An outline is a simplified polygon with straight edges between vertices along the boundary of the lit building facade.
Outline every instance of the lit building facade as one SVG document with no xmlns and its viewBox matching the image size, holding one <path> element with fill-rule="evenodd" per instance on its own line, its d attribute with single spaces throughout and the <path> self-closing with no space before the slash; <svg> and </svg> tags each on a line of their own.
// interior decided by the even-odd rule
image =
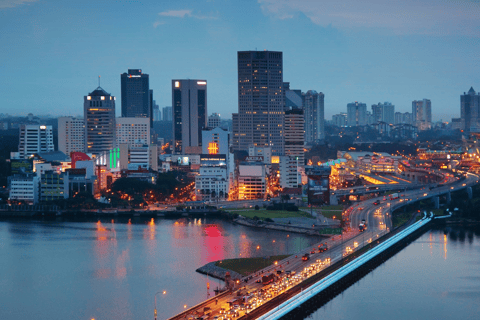
<svg viewBox="0 0 480 320">
<path fill-rule="evenodd" d="M 298 158 L 298 162 L 300 166 L 304 166 L 304 142 L 305 136 L 304 121 L 305 123 L 304 115 L 304 111 L 300 109 L 285 110 L 285 123 L 284 127 L 285 133 L 285 155 L 293 157 L 294 159 Z"/>
<path fill-rule="evenodd" d="M 80 119 L 72 117 L 58 117 L 58 150 L 63 152 L 69 156 L 73 152 L 84 152 L 85 148 L 85 124 L 84 119 Z"/>
<path fill-rule="evenodd" d="M 174 153 L 179 154 L 201 154 L 202 144 L 202 130 L 206 128 L 207 124 L 207 80 L 172 80 L 172 95 L 173 113 L 174 117 L 173 122 L 173 141 Z"/>
<path fill-rule="evenodd" d="M 19 129 L 19 144 L 18 146 L 19 158 L 23 159 L 28 157 L 36 153 L 43 152 L 47 152 L 54 151 L 52 126 L 40 125 L 21 125 Z"/>
<path fill-rule="evenodd" d="M 260 199 L 264 197 L 266 192 L 266 171 L 264 163 L 247 163 L 239 165 L 238 184 L 238 200 L 245 200 Z"/>
<path fill-rule="evenodd" d="M 283 82 L 283 52 L 269 51 L 239 51 L 237 56 L 238 60 L 238 113 L 232 115 L 233 125 L 233 150 L 248 150 L 249 146 L 264 147 L 271 147 L 274 155 L 284 155 L 284 105 Z"/>
<path fill-rule="evenodd" d="M 107 152 L 114 148 L 116 140 L 115 137 L 115 97 L 112 96 L 100 87 L 99 87 L 87 96 L 84 96 L 84 108 L 85 130 L 85 153 L 99 154 L 103 152 Z"/>
</svg>

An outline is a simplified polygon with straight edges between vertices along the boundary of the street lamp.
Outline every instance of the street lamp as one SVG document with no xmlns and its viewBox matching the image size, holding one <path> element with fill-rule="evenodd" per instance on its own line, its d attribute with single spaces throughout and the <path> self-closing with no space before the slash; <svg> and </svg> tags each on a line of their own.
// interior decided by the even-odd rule
<svg viewBox="0 0 480 320">
<path fill-rule="evenodd" d="M 165 289 L 164 291 L 160 291 L 155 294 L 155 304 L 154 315 L 154 319 L 157 320 L 157 311 L 156 304 L 157 298 L 156 298 L 158 294 L 162 293 L 164 296 L 166 293 Z"/>
</svg>

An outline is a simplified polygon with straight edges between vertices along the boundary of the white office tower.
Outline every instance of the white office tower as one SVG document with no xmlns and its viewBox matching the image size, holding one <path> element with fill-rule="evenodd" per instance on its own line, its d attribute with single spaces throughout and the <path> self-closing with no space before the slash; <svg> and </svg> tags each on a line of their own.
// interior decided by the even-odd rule
<svg viewBox="0 0 480 320">
<path fill-rule="evenodd" d="M 68 156 L 70 156 L 71 152 L 85 152 L 85 124 L 84 119 L 82 119 L 71 117 L 58 117 L 58 150 L 63 152 Z"/>
<path fill-rule="evenodd" d="M 221 121 L 220 114 L 216 113 L 212 113 L 212 115 L 208 116 L 208 120 L 207 127 L 210 128 L 215 128 L 220 126 Z"/>
<path fill-rule="evenodd" d="M 150 144 L 150 118 L 132 117 L 121 117 L 116 119 L 116 145 L 118 146 L 121 144 L 128 144 L 132 148 L 138 147 L 149 146 Z"/>
<path fill-rule="evenodd" d="M 19 144 L 18 146 L 19 158 L 26 158 L 36 153 L 43 152 L 47 152 L 54 151 L 52 126 L 40 125 L 21 125 L 19 129 Z"/>
<path fill-rule="evenodd" d="M 298 168 L 296 159 L 292 157 L 288 156 L 280 156 L 279 158 L 280 186 L 285 189 L 286 188 L 297 188 L 301 181 L 298 176 L 297 170 Z"/>
<path fill-rule="evenodd" d="M 302 94 L 303 103 L 304 107 L 305 127 L 305 140 L 307 144 L 313 144 L 318 142 L 324 139 L 324 93 L 318 93 L 314 90 L 309 90 L 306 94 Z"/>
<path fill-rule="evenodd" d="M 23 175 L 13 176 L 10 181 L 10 191 L 9 196 L 10 200 L 23 201 L 29 204 L 35 204 L 38 202 L 39 194 L 40 183 L 40 179 L 37 175 L 33 174 Z"/>
<path fill-rule="evenodd" d="M 227 168 L 225 165 L 209 166 L 201 166 L 199 170 L 199 174 L 195 178 L 195 192 L 197 200 L 209 201 L 224 200 L 228 194 L 229 186 L 229 180 L 227 174 Z"/>
</svg>

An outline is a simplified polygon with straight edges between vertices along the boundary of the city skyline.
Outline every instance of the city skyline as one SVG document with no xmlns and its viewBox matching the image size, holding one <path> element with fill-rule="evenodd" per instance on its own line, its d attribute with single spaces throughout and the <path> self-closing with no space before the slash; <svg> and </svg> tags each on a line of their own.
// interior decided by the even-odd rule
<svg viewBox="0 0 480 320">
<path fill-rule="evenodd" d="M 170 84 L 172 79 L 206 79 L 209 83 L 209 111 L 219 113 L 226 119 L 238 109 L 236 51 L 255 50 L 281 51 L 284 55 L 284 80 L 303 91 L 314 90 L 325 93 L 325 118 L 346 110 L 347 103 L 360 100 L 370 106 L 380 101 L 390 101 L 399 112 L 409 111 L 413 99 L 431 99 L 433 108 L 432 115 L 434 121 L 441 119 L 447 121 L 460 115 L 460 95 L 471 87 L 480 87 L 478 69 L 480 58 L 474 55 L 479 49 L 480 4 L 469 1 L 459 3 L 409 2 L 376 7 L 372 0 L 359 6 L 346 0 L 342 10 L 327 2 L 321 5 L 304 1 L 291 2 L 267 0 L 237 4 L 228 2 L 186 2 L 179 4 L 144 3 L 140 5 L 125 3 L 100 4 L 94 12 L 88 1 L 82 6 L 48 1 L 0 1 L 1 30 L 0 39 L 7 49 L 0 56 L 5 63 L 0 67 L 4 74 L 15 75 L 1 78 L 0 86 L 4 89 L 0 101 L 0 113 L 70 115 L 81 115 L 81 98 L 96 85 L 98 75 L 102 76 L 102 87 L 115 96 L 121 97 L 120 74 L 129 68 L 140 68 L 150 75 L 150 88 L 154 90 L 154 98 L 161 108 L 171 105 Z M 51 96 L 55 96 L 59 106 L 51 106 Z M 407 18 L 401 15 L 407 11 Z"/>
</svg>

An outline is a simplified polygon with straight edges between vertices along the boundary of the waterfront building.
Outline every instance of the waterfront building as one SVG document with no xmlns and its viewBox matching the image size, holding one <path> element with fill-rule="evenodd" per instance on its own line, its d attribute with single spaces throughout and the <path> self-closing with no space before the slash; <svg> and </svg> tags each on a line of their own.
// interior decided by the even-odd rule
<svg viewBox="0 0 480 320">
<path fill-rule="evenodd" d="M 414 100 L 412 103 L 412 124 L 416 126 L 420 132 L 421 131 L 431 129 L 432 124 L 431 101 L 428 99 L 424 99 L 422 100 Z"/>
<path fill-rule="evenodd" d="M 128 69 L 128 73 L 121 74 L 121 113 L 122 117 L 139 117 L 148 118 L 151 123 L 153 120 L 153 92 L 149 87 L 149 75 L 142 73 L 142 69 Z"/>
<path fill-rule="evenodd" d="M 367 113 L 367 108 L 365 103 L 354 102 L 352 103 L 347 104 L 347 125 L 350 126 L 364 126 L 368 124 Z"/>
<path fill-rule="evenodd" d="M 58 150 L 64 153 L 69 156 L 73 152 L 83 152 L 85 149 L 85 124 L 84 119 L 80 119 L 73 117 L 58 117 Z"/>
<path fill-rule="evenodd" d="M 173 122 L 173 141 L 174 153 L 179 154 L 201 154 L 202 138 L 201 131 L 207 127 L 207 80 L 177 80 L 172 80 L 172 101 L 174 117 Z"/>
<path fill-rule="evenodd" d="M 148 118 L 143 118 L 123 117 L 116 119 L 116 145 L 118 146 L 121 144 L 127 144 L 131 147 L 141 147 L 145 145 L 150 146 L 150 122 Z"/>
<path fill-rule="evenodd" d="M 467 132 L 480 132 L 480 93 L 477 94 L 472 86 L 469 91 L 461 96 L 461 111 L 460 109 L 461 117 L 461 129 Z"/>
<path fill-rule="evenodd" d="M 45 172 L 41 174 L 40 187 L 40 201 L 44 202 L 65 199 L 69 198 L 68 187 L 68 183 L 65 182 L 65 173 L 51 170 Z"/>
<path fill-rule="evenodd" d="M 304 155 L 305 133 L 305 126 L 304 109 L 293 108 L 290 110 L 285 110 L 285 123 L 284 127 L 285 133 L 285 155 L 290 156 L 297 160 L 300 166 L 304 166 Z"/>
<path fill-rule="evenodd" d="M 39 177 L 35 174 L 27 174 L 23 175 L 15 175 L 10 178 L 10 186 L 9 199 L 15 201 L 22 201 L 28 204 L 37 204 L 39 199 L 39 187 L 40 181 Z"/>
<path fill-rule="evenodd" d="M 310 90 L 303 94 L 302 95 L 304 109 L 305 127 L 305 140 L 306 144 L 313 144 L 318 142 L 324 139 L 324 93 L 318 93 L 314 90 Z"/>
<path fill-rule="evenodd" d="M 218 200 L 224 200 L 228 195 L 230 183 L 229 184 L 228 168 L 225 154 L 201 154 L 199 173 L 195 178 L 195 189 L 196 199 L 205 201 Z"/>
<path fill-rule="evenodd" d="M 52 126 L 40 125 L 21 125 L 19 129 L 19 140 L 18 151 L 19 153 L 18 158 L 23 159 L 29 157 L 36 153 L 43 152 L 49 152 L 54 150 L 53 139 L 53 133 Z"/>
<path fill-rule="evenodd" d="M 112 96 L 99 86 L 87 96 L 84 96 L 84 108 L 85 130 L 85 153 L 99 154 L 103 152 L 107 152 L 114 148 L 116 142 L 115 135 L 115 97 Z"/>
<path fill-rule="evenodd" d="M 270 51 L 239 51 L 237 55 L 238 69 L 238 113 L 232 114 L 233 126 L 233 150 L 248 150 L 249 146 L 272 148 L 272 153 L 276 155 L 284 155 L 284 107 L 283 80 L 283 57 L 282 52 Z"/>
<path fill-rule="evenodd" d="M 260 199 L 264 197 L 266 192 L 266 169 L 264 164 L 259 162 L 255 162 L 247 163 L 246 162 L 239 165 L 238 173 L 239 171 L 238 180 L 238 200 L 247 200 Z"/>
</svg>

